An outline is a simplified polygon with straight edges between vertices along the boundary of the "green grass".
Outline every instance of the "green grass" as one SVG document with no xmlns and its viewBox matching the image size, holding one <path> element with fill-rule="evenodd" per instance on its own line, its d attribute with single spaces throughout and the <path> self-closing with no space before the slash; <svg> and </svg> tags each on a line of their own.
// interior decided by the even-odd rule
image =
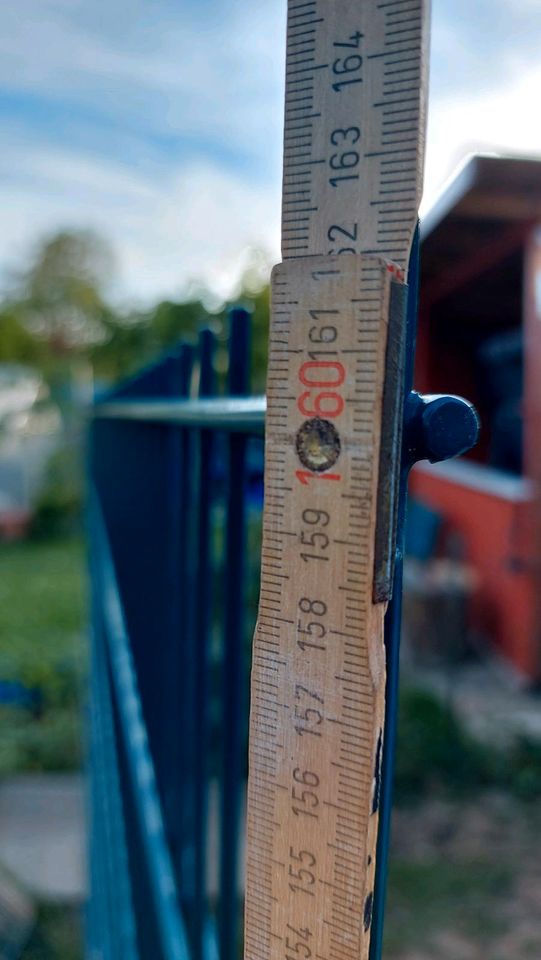
<svg viewBox="0 0 541 960">
<path fill-rule="evenodd" d="M 42 905 L 39 909 L 34 930 L 20 960 L 81 960 L 82 954 L 81 940 L 82 924 L 81 911 L 76 908 L 65 906 Z"/>
<path fill-rule="evenodd" d="M 389 873 L 385 933 L 385 949 L 390 955 L 411 948 L 427 947 L 434 936 L 444 930 L 452 930 L 488 947 L 491 940 L 505 929 L 501 908 L 511 887 L 514 875 L 512 866 L 488 860 L 454 861 L 439 856 L 439 859 L 420 862 L 402 861 L 391 861 Z"/>
<path fill-rule="evenodd" d="M 84 546 L 79 538 L 49 541 L 30 541 L 0 546 L 0 679 L 16 680 L 41 692 L 41 706 L 33 714 L 26 709 L 5 706 L 0 709 L 0 775 L 24 771 L 77 769 L 81 763 L 82 722 L 80 705 L 85 657 L 84 633 L 86 616 Z M 39 908 L 35 928 L 21 960 L 80 960 L 82 955 L 80 911 L 70 907 L 46 905 Z"/>
<path fill-rule="evenodd" d="M 26 709 L 10 706 L 1 707 L 0 774 L 26 770 L 64 770 L 79 766 L 81 752 L 80 703 L 82 671 L 84 666 L 85 574 L 83 545 L 79 538 L 46 542 L 30 541 L 0 546 L 0 679 L 21 681 L 26 687 L 38 689 L 41 699 L 40 708 L 32 714 Z"/>
<path fill-rule="evenodd" d="M 394 799 L 397 804 L 415 802 L 436 792 L 452 796 L 463 796 L 489 788 L 497 788 L 508 792 L 519 800 L 534 801 L 541 797 L 541 743 L 525 736 L 517 737 L 513 743 L 503 749 L 496 745 L 482 744 L 469 734 L 454 711 L 427 692 L 404 687 L 401 692 L 398 717 Z"/>
</svg>

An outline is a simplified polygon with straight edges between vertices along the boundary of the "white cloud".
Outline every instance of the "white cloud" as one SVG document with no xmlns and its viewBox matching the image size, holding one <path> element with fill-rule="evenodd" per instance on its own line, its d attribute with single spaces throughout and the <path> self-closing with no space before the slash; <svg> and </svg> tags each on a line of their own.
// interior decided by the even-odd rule
<svg viewBox="0 0 541 960">
<path fill-rule="evenodd" d="M 442 184 L 467 153 L 493 153 L 524 154 L 541 157 L 541 126 L 538 119 L 538 105 L 541 94 L 541 66 L 524 73 L 513 83 L 494 91 L 482 91 L 468 97 L 435 99 L 430 104 L 427 144 L 427 157 L 423 209 L 429 208 Z"/>
<path fill-rule="evenodd" d="M 226 296 L 236 283 L 243 268 L 247 249 L 251 247 L 266 247 L 274 261 L 279 257 L 279 188 L 265 189 L 247 184 L 241 176 L 225 172 L 211 165 L 197 164 L 178 172 L 157 194 L 152 204 L 141 204 L 138 228 L 134 231 L 121 227 L 122 236 L 117 236 L 117 245 L 122 245 L 124 267 L 133 287 L 137 286 L 140 294 L 151 296 L 161 289 L 177 295 L 189 281 L 205 281 L 218 296 Z"/>
<path fill-rule="evenodd" d="M 20 0 L 0 5 L 0 84 L 6 91 L 35 94 L 71 104 L 77 110 L 91 110 L 105 118 L 115 117 L 120 128 L 136 125 L 141 134 L 195 136 L 232 145 L 240 152 L 261 154 L 266 130 L 279 129 L 281 121 L 280 98 L 283 79 L 283 19 L 280 0 L 261 5 L 231 2 L 228 18 L 209 15 L 202 25 L 189 2 L 171 4 L 134 0 L 129 5 L 122 0 L 96 0 L 95 6 L 99 14 L 90 25 L 85 21 L 85 4 L 49 0 Z"/>
<path fill-rule="evenodd" d="M 0 239 L 0 262 L 10 268 L 40 234 L 71 225 L 92 225 L 115 243 L 121 268 L 120 291 L 135 298 L 175 294 L 196 276 L 221 293 L 228 291 L 243 263 L 243 250 L 250 245 L 277 249 L 282 108 L 284 15 L 282 0 L 248 6 L 243 0 L 207 4 L 209 16 L 203 21 L 199 4 L 142 0 L 43 0 L 22 0 L 0 6 L 0 87 L 21 99 L 21 110 L 4 118 L 5 149 L 0 154 L 0 198 L 4 224 Z"/>
<path fill-rule="evenodd" d="M 119 276 L 117 295 L 148 300 L 156 297 L 181 295 L 191 281 L 200 281 L 221 297 L 227 295 L 238 281 L 248 248 L 266 248 L 274 260 L 279 254 L 279 182 L 266 186 L 247 183 L 241 174 L 226 171 L 210 163 L 189 164 L 152 181 L 121 165 L 88 160 L 87 156 L 56 152 L 30 155 L 20 171 L 20 180 L 0 188 L 0 205 L 3 211 L 3 228 L 0 238 L 0 259 L 9 269 L 24 257 L 37 236 L 68 226 L 90 226 L 110 238 L 118 254 Z"/>
<path fill-rule="evenodd" d="M 121 267 L 118 295 L 147 298 L 178 294 L 192 278 L 200 278 L 222 294 L 237 277 L 247 246 L 266 247 L 278 260 L 285 0 L 114 0 L 19 0 L 0 4 L 0 86 L 21 108 L 10 107 L 3 121 L 3 149 L 0 153 L 0 202 L 2 210 L 0 264 L 14 265 L 38 235 L 65 226 L 94 226 L 113 241 Z M 439 185 L 467 150 L 541 152 L 541 134 L 535 111 L 541 89 L 541 70 L 531 56 L 536 47 L 534 28 L 539 0 L 514 0 L 511 31 L 505 31 L 511 0 L 435 0 L 432 81 L 425 198 L 430 203 Z"/>
</svg>

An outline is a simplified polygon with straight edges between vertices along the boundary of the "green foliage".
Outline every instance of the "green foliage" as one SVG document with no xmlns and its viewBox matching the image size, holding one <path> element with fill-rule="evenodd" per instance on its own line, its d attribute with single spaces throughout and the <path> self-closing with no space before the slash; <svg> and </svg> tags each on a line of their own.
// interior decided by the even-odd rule
<svg viewBox="0 0 541 960">
<path fill-rule="evenodd" d="M 105 335 L 102 341 L 92 346 L 89 352 L 97 379 L 102 380 L 113 381 L 131 374 L 161 354 L 166 348 L 175 344 L 181 339 L 195 341 L 200 328 L 210 322 L 208 313 L 199 301 L 191 301 L 184 303 L 176 303 L 169 301 L 162 301 L 149 311 L 140 313 L 133 313 L 125 317 L 118 316 L 110 312 L 104 322 Z"/>
<path fill-rule="evenodd" d="M 243 303 L 253 310 L 252 345 L 252 390 L 262 393 L 265 383 L 269 314 L 268 267 L 263 257 L 254 253 L 237 298 L 210 311 L 205 303 L 209 298 L 204 290 L 182 302 L 164 300 L 149 309 L 126 312 L 113 308 L 106 295 L 111 278 L 113 258 L 107 243 L 92 231 L 66 230 L 47 237 L 37 244 L 28 262 L 22 266 L 10 299 L 0 309 L 0 361 L 15 361 L 35 366 L 41 370 L 56 394 L 61 395 L 74 358 L 90 362 L 97 382 L 112 382 L 131 374 L 181 340 L 195 341 L 201 328 L 208 325 L 215 331 L 220 345 L 225 348 L 227 336 L 226 312 L 229 305 Z M 218 357 L 218 368 L 223 374 L 225 363 L 223 349 Z"/>
<path fill-rule="evenodd" d="M 217 313 L 210 313 L 201 301 L 190 301 L 179 303 L 164 300 L 147 313 L 133 314 L 126 318 L 121 318 L 110 315 L 105 322 L 106 335 L 104 340 L 91 348 L 90 355 L 97 379 L 112 381 L 131 374 L 181 340 L 196 342 L 199 331 L 204 327 L 209 327 L 215 332 L 218 342 L 217 372 L 223 374 L 226 367 L 225 350 L 227 342 L 227 309 L 240 303 L 252 311 L 251 362 L 251 388 L 254 393 L 264 392 L 268 346 L 269 308 L 269 288 L 265 287 L 257 293 L 243 291 L 235 300 L 228 303 Z"/>
<path fill-rule="evenodd" d="M 11 362 L 40 367 L 44 360 L 44 349 L 42 343 L 33 336 L 25 327 L 18 316 L 15 307 L 7 306 L 0 310 L 0 362 Z"/>
<path fill-rule="evenodd" d="M 83 751 L 80 722 L 77 708 L 61 709 L 46 708 L 43 715 L 32 716 L 25 708 L 11 706 L 0 707 L 0 721 L 3 733 L 0 739 L 0 775 L 18 771 L 33 772 L 52 771 L 56 772 L 78 770 L 83 762 Z"/>
<path fill-rule="evenodd" d="M 518 799 L 535 801 L 541 797 L 541 742 L 536 741 L 529 737 L 522 736 L 517 739 L 509 756 L 504 758 L 501 766 L 503 783 L 508 782 L 511 790 Z"/>
<path fill-rule="evenodd" d="M 496 787 L 509 791 L 520 800 L 533 800 L 541 798 L 541 744 L 523 736 L 506 748 L 499 749 L 482 744 L 467 733 L 452 709 L 425 691 L 403 689 L 401 697 L 398 721 L 395 778 L 395 796 L 398 803 L 419 799 L 435 789 L 456 795 L 486 787 Z"/>
<path fill-rule="evenodd" d="M 482 750 L 467 736 L 450 708 L 442 704 L 431 695 L 422 691 L 407 689 L 402 691 L 399 713 L 396 764 L 396 794 L 399 799 L 406 799 L 426 791 L 436 783 L 452 790 L 458 790 L 480 785 L 486 775 L 486 757 Z"/>
<path fill-rule="evenodd" d="M 39 907 L 36 925 L 28 943 L 21 956 L 21 960 L 81 960 L 83 955 L 82 942 L 82 918 L 80 909 L 73 906 L 44 904 Z"/>
<path fill-rule="evenodd" d="M 155 346 L 161 349 L 177 342 L 180 336 L 187 339 L 195 340 L 201 325 L 208 321 L 208 313 L 199 301 L 190 301 L 182 303 L 176 303 L 169 301 L 161 301 L 149 315 L 149 322 Z"/>
<path fill-rule="evenodd" d="M 5 679 L 18 679 L 30 687 L 37 686 L 45 690 L 49 705 L 66 706 L 76 703 L 78 686 L 76 682 L 82 655 L 80 636 L 83 623 L 84 596 L 83 585 L 83 548 L 79 540 L 66 540 L 50 543 L 19 543 L 0 546 L 0 676 Z"/>
<path fill-rule="evenodd" d="M 152 342 L 150 326 L 146 317 L 133 315 L 123 318 L 116 316 L 111 310 L 104 319 L 104 337 L 102 341 L 89 347 L 88 355 L 97 381 L 111 383 L 133 373 L 152 357 Z"/>
<path fill-rule="evenodd" d="M 55 452 L 49 461 L 44 482 L 34 506 L 34 514 L 32 522 L 32 536 L 41 539 L 66 536 L 74 533 L 80 528 L 82 507 L 82 488 L 83 484 L 80 443 L 75 437 L 71 443 L 67 444 Z"/>
<path fill-rule="evenodd" d="M 41 340 L 47 341 L 53 352 L 63 353 L 75 349 L 82 349 L 103 338 L 103 317 L 107 310 L 104 297 L 104 288 L 109 280 L 112 255 L 106 242 L 94 232 L 83 230 L 61 231 L 45 239 L 37 245 L 29 264 L 19 272 L 17 292 L 18 309 L 25 325 Z"/>
</svg>

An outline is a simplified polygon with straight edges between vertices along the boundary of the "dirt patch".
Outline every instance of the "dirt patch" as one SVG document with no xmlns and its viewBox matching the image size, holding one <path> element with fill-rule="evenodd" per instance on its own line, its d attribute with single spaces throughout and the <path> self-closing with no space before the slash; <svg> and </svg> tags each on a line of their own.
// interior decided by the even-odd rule
<svg viewBox="0 0 541 960">
<path fill-rule="evenodd" d="M 385 960 L 528 960 L 541 958 L 541 811 L 534 805 L 521 804 L 502 794 L 480 794 L 466 803 L 435 798 L 412 808 L 395 810 L 386 925 Z"/>
</svg>

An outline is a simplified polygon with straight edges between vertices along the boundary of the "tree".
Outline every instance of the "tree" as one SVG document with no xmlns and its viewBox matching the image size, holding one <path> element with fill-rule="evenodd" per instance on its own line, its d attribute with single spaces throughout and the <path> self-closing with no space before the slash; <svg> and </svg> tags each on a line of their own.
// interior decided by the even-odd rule
<svg viewBox="0 0 541 960">
<path fill-rule="evenodd" d="M 107 316 L 103 320 L 105 335 L 100 342 L 91 346 L 89 353 L 95 376 L 98 380 L 113 383 L 134 372 L 140 367 L 151 360 L 154 353 L 151 331 L 147 316 L 136 313 L 125 317 L 120 317 L 114 314 Z"/>
<path fill-rule="evenodd" d="M 26 329 L 17 316 L 14 308 L 7 306 L 0 310 L 0 362 L 13 362 L 38 367 L 42 366 L 44 359 L 44 352 L 43 345 Z"/>
<path fill-rule="evenodd" d="M 112 382 L 132 373 L 181 340 L 195 342 L 202 326 L 211 326 L 218 338 L 217 368 L 223 372 L 227 335 L 226 311 L 228 306 L 244 303 L 253 309 L 251 378 L 253 391 L 264 391 L 268 335 L 269 289 L 266 283 L 269 267 L 264 255 L 256 251 L 251 252 L 238 295 L 219 310 L 211 311 L 205 307 L 206 294 L 203 289 L 184 302 L 163 300 L 150 309 L 119 313 L 107 302 L 106 294 L 111 278 L 113 258 L 107 242 L 91 231 L 66 230 L 47 237 L 37 245 L 29 264 L 19 272 L 11 302 L 0 308 L 2 330 L 0 359 L 29 363 L 40 368 L 53 389 L 63 390 L 63 385 L 90 361 L 99 381 Z"/>
<path fill-rule="evenodd" d="M 15 298 L 18 304 L 18 313 L 25 326 L 38 338 L 47 341 L 52 351 L 58 354 L 83 351 L 91 344 L 99 342 L 106 335 L 104 318 L 110 311 L 105 300 L 105 290 L 111 278 L 113 257 L 107 243 L 92 231 L 75 230 L 56 233 L 39 243 L 28 267 L 18 275 Z"/>
<path fill-rule="evenodd" d="M 208 320 L 208 315 L 203 305 L 198 300 L 178 303 L 167 300 L 160 302 L 149 311 L 137 312 L 121 317 L 114 315 L 104 317 L 104 325 L 105 335 L 102 341 L 91 348 L 90 353 L 96 376 L 108 380 L 115 380 L 135 372 L 143 365 L 155 359 L 168 348 L 181 340 L 195 342 L 199 330 Z"/>
<path fill-rule="evenodd" d="M 163 348 L 176 343 L 180 339 L 195 340 L 201 327 L 208 320 L 208 314 L 200 301 L 190 301 L 177 303 L 166 300 L 158 303 L 149 316 L 149 320 L 153 338 L 157 347 Z"/>
</svg>

